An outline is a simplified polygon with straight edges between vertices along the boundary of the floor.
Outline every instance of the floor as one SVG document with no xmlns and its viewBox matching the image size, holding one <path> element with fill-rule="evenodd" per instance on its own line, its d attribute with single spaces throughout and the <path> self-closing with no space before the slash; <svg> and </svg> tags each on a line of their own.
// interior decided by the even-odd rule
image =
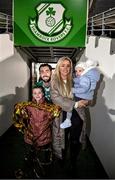
<svg viewBox="0 0 115 180">
<path fill-rule="evenodd" d="M 25 144 L 23 140 L 23 135 L 16 129 L 12 126 L 8 130 L 0 139 L 0 179 L 36 179 L 40 178 L 49 179 L 97 179 L 109 179 L 100 162 L 90 142 L 88 141 L 87 147 L 85 150 L 81 150 L 78 158 L 76 167 L 75 168 L 73 172 L 69 167 L 69 161 L 63 162 L 55 159 L 52 164 L 43 166 L 43 170 L 44 174 L 41 178 L 38 173 L 36 175 L 36 171 L 33 171 L 33 165 L 26 160 L 24 152 L 25 152 Z"/>
</svg>

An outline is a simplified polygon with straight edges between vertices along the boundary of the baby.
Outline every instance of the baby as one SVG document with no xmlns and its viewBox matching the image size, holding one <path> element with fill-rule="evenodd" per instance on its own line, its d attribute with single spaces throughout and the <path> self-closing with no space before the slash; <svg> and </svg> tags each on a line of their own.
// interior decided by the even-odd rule
<svg viewBox="0 0 115 180">
<path fill-rule="evenodd" d="M 72 91 L 73 95 L 74 93 L 75 101 L 78 101 L 82 99 L 88 100 L 92 100 L 93 99 L 94 91 L 96 87 L 96 85 L 100 78 L 100 74 L 97 68 L 95 67 L 99 64 L 96 61 L 88 60 L 86 62 L 82 62 L 77 64 L 75 67 L 75 73 L 76 77 L 73 79 L 74 83 L 74 88 L 73 86 Z M 71 118 L 72 114 L 71 112 L 67 112 L 67 116 L 66 119 L 60 126 L 62 129 L 67 128 L 71 126 Z"/>
</svg>

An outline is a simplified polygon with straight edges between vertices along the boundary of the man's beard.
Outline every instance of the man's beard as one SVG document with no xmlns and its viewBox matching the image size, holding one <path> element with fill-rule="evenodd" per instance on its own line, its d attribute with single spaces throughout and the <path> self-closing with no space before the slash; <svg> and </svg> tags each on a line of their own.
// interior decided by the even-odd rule
<svg viewBox="0 0 115 180">
<path fill-rule="evenodd" d="M 48 79 L 43 79 L 41 78 L 42 81 L 46 83 L 50 82 L 51 78 L 50 76 Z"/>
</svg>

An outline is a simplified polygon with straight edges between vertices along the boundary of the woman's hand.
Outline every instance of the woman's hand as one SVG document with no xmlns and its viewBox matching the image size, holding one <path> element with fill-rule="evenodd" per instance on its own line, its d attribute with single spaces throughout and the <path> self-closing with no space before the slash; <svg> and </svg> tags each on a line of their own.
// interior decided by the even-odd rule
<svg viewBox="0 0 115 180">
<path fill-rule="evenodd" d="M 84 107 L 86 107 L 88 104 L 88 100 L 82 100 L 78 101 L 78 106 L 79 108 Z"/>
</svg>

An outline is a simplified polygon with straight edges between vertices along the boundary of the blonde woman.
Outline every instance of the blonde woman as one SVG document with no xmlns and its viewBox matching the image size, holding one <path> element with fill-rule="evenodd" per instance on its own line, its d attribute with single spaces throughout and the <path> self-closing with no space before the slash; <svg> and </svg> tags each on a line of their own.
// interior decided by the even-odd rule
<svg viewBox="0 0 115 180">
<path fill-rule="evenodd" d="M 63 152 L 65 152 L 68 147 L 67 145 L 69 141 L 70 147 L 70 153 L 71 165 L 75 166 L 77 155 L 79 151 L 80 146 L 80 142 L 79 141 L 82 129 L 83 122 L 78 113 L 76 110 L 79 107 L 85 107 L 88 103 L 88 101 L 82 100 L 78 101 L 80 102 L 75 102 L 73 99 L 71 91 L 72 85 L 72 62 L 70 58 L 68 57 L 63 57 L 58 60 L 54 74 L 52 75 L 51 84 L 51 98 L 54 104 L 58 105 L 62 108 L 62 112 L 59 118 L 54 120 L 53 125 L 53 146 L 54 154 L 58 157 L 62 159 L 63 159 Z M 72 111 L 72 119 L 71 117 L 72 126 L 69 128 L 65 129 L 65 130 L 60 128 L 60 125 L 63 121 L 66 116 L 66 112 L 70 112 L 68 111 Z"/>
</svg>

